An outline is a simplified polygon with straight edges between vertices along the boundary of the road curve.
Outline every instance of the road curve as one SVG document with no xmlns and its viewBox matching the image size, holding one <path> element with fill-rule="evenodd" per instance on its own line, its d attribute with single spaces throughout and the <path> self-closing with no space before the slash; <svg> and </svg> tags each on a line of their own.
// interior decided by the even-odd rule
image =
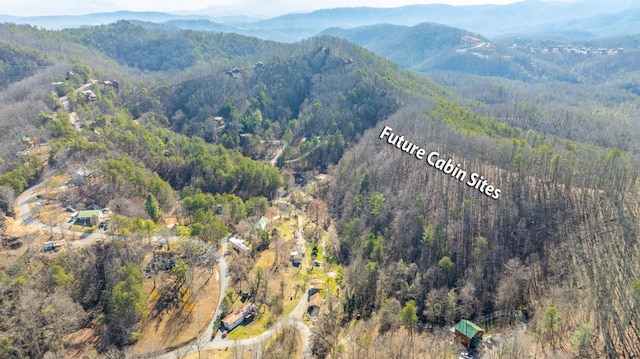
<svg viewBox="0 0 640 359">
<path fill-rule="evenodd" d="M 81 239 L 67 243 L 67 247 L 72 248 L 80 248 L 94 243 L 96 239 L 100 238 L 104 235 L 101 231 L 90 233 L 72 231 L 68 229 L 69 224 L 65 223 L 62 228 L 59 226 L 50 226 L 41 222 L 33 216 L 29 207 L 29 204 L 37 201 L 35 197 L 39 188 L 43 184 L 42 180 L 35 185 L 27 189 L 16 198 L 18 223 L 21 223 L 43 231 L 64 236 L 78 237 Z"/>
</svg>

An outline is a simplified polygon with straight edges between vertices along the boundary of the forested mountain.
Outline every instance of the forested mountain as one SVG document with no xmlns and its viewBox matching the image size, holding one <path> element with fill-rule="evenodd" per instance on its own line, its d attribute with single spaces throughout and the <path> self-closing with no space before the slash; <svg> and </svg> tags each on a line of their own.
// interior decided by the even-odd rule
<svg viewBox="0 0 640 359">
<path fill-rule="evenodd" d="M 215 60 L 221 60 L 232 61 L 238 58 L 244 59 L 259 55 L 267 56 L 276 49 L 282 49 L 284 45 L 242 36 L 235 34 L 217 34 L 188 31 L 172 31 L 171 27 L 162 27 L 153 31 L 123 20 L 112 24 L 92 28 L 70 29 L 65 31 L 72 41 L 78 41 L 84 45 L 101 51 L 104 55 L 114 59 L 121 63 L 141 70 L 162 71 L 187 68 L 199 62 L 207 62 Z"/>
<path fill-rule="evenodd" d="M 637 70 L 637 39 L 633 37 L 609 38 L 587 41 L 563 41 L 557 38 L 524 36 L 507 38 L 500 41 L 494 41 L 458 28 L 453 28 L 435 24 L 425 23 L 409 27 L 390 25 L 380 25 L 349 29 L 328 29 L 321 34 L 341 37 L 356 43 L 399 64 L 403 67 L 419 72 L 427 72 L 440 70 L 461 72 L 484 76 L 494 76 L 520 80 L 528 82 L 561 81 L 576 83 L 598 83 L 606 81 L 618 81 Z"/>
<path fill-rule="evenodd" d="M 7 79 L 2 94 L 0 179 L 3 211 L 13 207 L 8 199 L 36 182 L 48 168 L 70 171 L 89 165 L 99 178 L 77 191 L 100 207 L 108 206 L 124 216 L 113 222 L 118 235 L 150 236 L 155 212 L 170 211 L 188 219 L 181 235 L 196 236 L 212 248 L 244 219 L 259 214 L 287 183 L 279 172 L 330 173 L 333 183 L 317 190 L 316 218 L 324 202 L 335 225 L 335 235 L 327 236 L 325 260 L 340 267 L 336 301 L 313 329 L 315 356 L 326 357 L 342 344 L 337 334 L 350 329 L 350 320 L 371 321 L 376 334 L 400 326 L 395 307 L 414 308 L 414 314 L 402 323 L 412 334 L 419 322 L 431 328 L 448 328 L 461 318 L 472 318 L 497 310 L 522 311 L 529 322 L 529 341 L 522 341 L 519 353 L 531 356 L 562 352 L 568 356 L 625 357 L 640 355 L 638 310 L 640 304 L 638 194 L 637 64 L 632 50 L 583 54 L 558 46 L 536 52 L 522 44 L 508 48 L 466 31 L 430 24 L 407 27 L 384 25 L 349 31 L 331 31 L 375 47 L 405 67 L 428 72 L 440 85 L 348 41 L 326 36 L 285 44 L 236 35 L 160 28 L 120 21 L 109 25 L 56 31 L 13 25 L 0 26 L 0 40 L 12 44 L 7 50 L 33 63 Z M 57 340 L 79 328 L 89 312 L 97 333 L 95 347 L 101 354 L 115 355 L 137 339 L 136 325 L 146 314 L 141 293 L 143 254 L 138 248 L 114 245 L 103 251 L 92 249 L 50 259 L 34 256 L 7 266 L 0 262 L 0 353 L 9 357 L 42 357 L 46 353 L 64 353 Z M 281 147 L 277 160 L 257 162 L 266 146 Z M 49 145 L 45 157 L 33 153 L 34 145 L 23 135 Z M 53 320 L 65 307 L 77 314 L 66 321 Z M 365 353 L 367 345 L 353 339 L 353 353 Z M 548 311 L 561 315 L 549 324 Z M 37 326 L 46 327 L 46 333 L 34 335 Z M 57 304 L 47 307 L 47 297 Z"/>
<path fill-rule="evenodd" d="M 506 62 L 498 64 L 495 60 L 491 61 L 488 57 L 479 54 L 493 51 L 494 44 L 490 43 L 488 39 L 465 30 L 432 23 L 423 23 L 411 27 L 383 24 L 351 29 L 343 29 L 333 28 L 323 31 L 321 35 L 340 37 L 360 45 L 396 63 L 405 68 L 418 72 L 424 72 L 436 69 L 452 69 L 463 72 L 471 71 L 485 75 L 495 74 L 499 71 L 506 74 L 510 70 L 504 66 Z M 463 63 L 474 64 L 470 66 L 464 66 Z"/>
<path fill-rule="evenodd" d="M 21 46 L 4 42 L 0 42 L 0 86 L 6 86 L 11 83 L 15 82 L 32 75 L 39 69 L 48 64 L 44 56 L 40 53 L 22 48 Z"/>
<path fill-rule="evenodd" d="M 533 129 L 546 133 L 577 141 L 590 143 L 605 147 L 618 148 L 636 153 L 640 150 L 635 139 L 640 132 L 638 125 L 638 95 L 613 82 L 606 81 L 601 84 L 581 84 L 552 81 L 530 84 L 525 82 L 492 77 L 483 77 L 452 72 L 430 73 L 432 78 L 440 83 L 455 89 L 459 98 L 476 111 L 485 115 L 524 129 Z M 629 73 L 627 80 L 633 81 L 633 73 Z"/>
</svg>

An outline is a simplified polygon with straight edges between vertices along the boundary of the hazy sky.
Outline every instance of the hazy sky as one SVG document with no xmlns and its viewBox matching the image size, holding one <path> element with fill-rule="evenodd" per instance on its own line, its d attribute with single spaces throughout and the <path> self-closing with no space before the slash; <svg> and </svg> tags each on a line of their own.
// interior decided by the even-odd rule
<svg viewBox="0 0 640 359">
<path fill-rule="evenodd" d="M 212 6 L 223 6 L 231 10 L 241 10 L 246 9 L 248 13 L 258 13 L 263 12 L 265 16 L 271 13 L 294 12 L 304 12 L 323 8 L 361 6 L 382 7 L 394 7 L 412 4 L 423 4 L 444 3 L 454 5 L 493 4 L 505 4 L 517 2 L 520 0 L 324 0 L 320 1 L 316 0 L 303 1 L 297 0 L 151 0 L 15 0 L 0 0 L 0 14 L 23 16 L 58 15 L 65 14 L 71 15 L 120 10 L 143 11 L 159 11 L 170 12 L 199 10 Z M 571 1 L 569 0 L 554 0 L 558 1 Z"/>
<path fill-rule="evenodd" d="M 294 4 L 306 5 L 312 8 L 323 8 L 357 6 L 386 7 L 394 7 L 411 4 L 444 3 L 454 5 L 485 4 L 504 4 L 517 2 L 521 0 L 343 0 L 303 1 L 274 0 L 261 2 L 265 4 L 284 3 L 288 5 L 296 5 Z M 190 10 L 196 10 L 208 7 L 214 5 L 223 5 L 243 3 L 255 3 L 255 1 L 229 0 L 186 0 L 182 1 L 168 0 L 110 0 L 110 2 L 120 7 L 124 8 L 141 10 L 156 9 L 161 9 L 165 11 Z"/>
</svg>

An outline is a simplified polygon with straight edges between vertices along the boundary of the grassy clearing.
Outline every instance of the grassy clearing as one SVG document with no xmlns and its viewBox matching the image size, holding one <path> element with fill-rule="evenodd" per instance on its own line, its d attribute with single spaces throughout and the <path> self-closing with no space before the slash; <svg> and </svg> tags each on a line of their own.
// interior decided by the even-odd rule
<svg viewBox="0 0 640 359">
<path fill-rule="evenodd" d="M 268 309 L 264 305 L 259 312 L 251 322 L 247 323 L 246 322 L 240 325 L 230 332 L 228 336 L 228 340 L 244 339 L 254 337 L 263 333 L 269 328 L 272 323 L 271 320 L 272 315 Z"/>
</svg>

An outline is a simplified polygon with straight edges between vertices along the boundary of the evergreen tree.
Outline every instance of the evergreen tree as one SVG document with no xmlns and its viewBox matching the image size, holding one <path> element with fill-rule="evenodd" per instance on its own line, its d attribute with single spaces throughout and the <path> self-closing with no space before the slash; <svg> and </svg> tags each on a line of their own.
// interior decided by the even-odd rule
<svg viewBox="0 0 640 359">
<path fill-rule="evenodd" d="M 144 207 L 146 212 L 150 217 L 153 221 L 155 221 L 159 220 L 162 216 L 163 215 L 158 202 L 154 195 L 150 193 L 148 193 L 145 199 Z"/>
</svg>

